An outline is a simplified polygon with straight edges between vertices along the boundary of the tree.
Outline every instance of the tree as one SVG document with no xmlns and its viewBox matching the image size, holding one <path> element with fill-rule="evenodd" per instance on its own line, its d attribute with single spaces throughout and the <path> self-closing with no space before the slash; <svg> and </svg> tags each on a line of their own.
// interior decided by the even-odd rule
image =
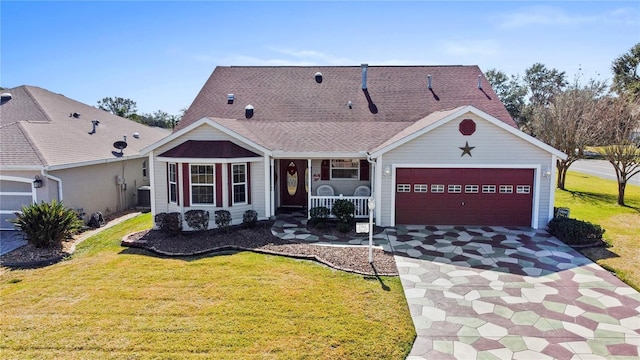
<svg viewBox="0 0 640 360">
<path fill-rule="evenodd" d="M 638 43 L 630 49 L 628 53 L 623 54 L 614 60 L 611 67 L 614 74 L 612 89 L 622 96 L 630 97 L 632 101 L 640 98 L 640 76 L 639 72 L 640 64 L 640 43 Z"/>
<path fill-rule="evenodd" d="M 97 102 L 99 108 L 106 111 L 110 112 L 115 115 L 135 120 L 136 116 L 137 106 L 136 102 L 132 100 L 119 97 L 111 98 L 112 97 L 107 97 Z"/>
<path fill-rule="evenodd" d="M 526 83 L 530 93 L 529 103 L 535 106 L 548 104 L 555 94 L 565 88 L 568 84 L 565 76 L 565 72 L 561 72 L 556 69 L 549 69 L 544 65 L 540 63 L 535 63 L 529 68 L 525 70 L 524 82 Z"/>
<path fill-rule="evenodd" d="M 532 118 L 531 127 L 538 139 L 567 154 L 566 160 L 557 160 L 557 188 L 565 189 L 566 173 L 571 164 L 580 158 L 584 147 L 595 144 L 604 132 L 604 126 L 600 116 L 598 99 L 603 95 L 607 88 L 606 83 L 591 79 L 587 85 L 581 85 L 576 78 L 576 82 L 563 91 L 557 89 L 550 94 L 541 94 L 538 102 L 532 105 Z"/>
<path fill-rule="evenodd" d="M 496 69 L 490 69 L 485 74 L 485 76 L 511 116 L 522 129 L 525 125 L 521 116 L 522 111 L 525 106 L 525 97 L 527 93 L 527 88 L 522 83 L 519 77 L 513 75 L 509 77 L 503 72 Z"/>
<path fill-rule="evenodd" d="M 616 173 L 618 184 L 618 193 L 617 204 L 624 206 L 626 201 L 624 201 L 626 185 L 630 178 L 640 173 L 640 144 L 634 136 L 634 132 L 640 128 L 640 100 L 630 101 L 629 99 L 620 97 L 602 99 L 602 117 L 604 121 L 608 126 L 608 134 L 613 140 L 610 145 L 602 147 L 599 151 L 612 165 Z"/>
</svg>

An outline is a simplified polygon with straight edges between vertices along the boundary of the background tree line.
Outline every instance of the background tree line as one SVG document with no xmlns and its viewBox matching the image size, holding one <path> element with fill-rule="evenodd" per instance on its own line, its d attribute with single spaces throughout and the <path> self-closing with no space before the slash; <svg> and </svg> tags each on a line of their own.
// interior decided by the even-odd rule
<svg viewBox="0 0 640 360">
<path fill-rule="evenodd" d="M 186 108 L 181 109 L 179 115 L 171 115 L 161 110 L 158 110 L 152 113 L 147 113 L 137 114 L 137 103 L 130 99 L 119 97 L 106 97 L 97 102 L 97 107 L 116 115 L 127 118 L 140 123 L 150 126 L 173 129 L 180 120 L 186 110 Z"/>
<path fill-rule="evenodd" d="M 624 205 L 624 193 L 627 181 L 640 172 L 640 42 L 626 53 L 613 60 L 611 66 L 613 77 L 611 86 L 605 81 L 590 79 L 585 81 L 579 75 L 571 82 L 567 80 L 565 72 L 548 68 L 544 64 L 536 63 L 526 69 L 523 78 L 516 74 L 509 76 L 503 72 L 495 69 L 490 69 L 485 75 L 495 91 L 521 130 L 562 151 L 568 155 L 567 159 L 557 161 L 557 188 L 565 189 L 566 174 L 571 164 L 583 157 L 586 147 L 594 147 L 601 156 L 613 165 L 618 179 L 618 204 Z"/>
</svg>

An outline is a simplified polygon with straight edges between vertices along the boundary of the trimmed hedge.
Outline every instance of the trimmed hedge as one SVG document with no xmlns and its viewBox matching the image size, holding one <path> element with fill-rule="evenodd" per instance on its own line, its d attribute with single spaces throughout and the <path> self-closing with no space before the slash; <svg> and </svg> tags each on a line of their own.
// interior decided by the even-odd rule
<svg viewBox="0 0 640 360">
<path fill-rule="evenodd" d="M 217 210 L 214 212 L 215 216 L 215 222 L 218 228 L 227 232 L 229 231 L 229 228 L 232 220 L 230 212 L 227 210 Z"/>
<path fill-rule="evenodd" d="M 592 244 L 597 241 L 601 240 L 605 230 L 598 225 L 588 222 L 570 218 L 558 217 L 551 220 L 548 225 L 548 232 L 562 241 L 569 245 L 587 245 Z"/>
<path fill-rule="evenodd" d="M 190 210 L 185 213 L 185 219 L 187 223 L 193 230 L 198 231 L 204 231 L 208 229 L 209 221 L 209 211 L 203 210 Z"/>
<path fill-rule="evenodd" d="M 155 221 L 160 230 L 168 233 L 174 235 L 180 234 L 183 228 L 182 215 L 178 212 L 172 212 L 170 213 L 160 213 L 155 216 Z"/>
<path fill-rule="evenodd" d="M 253 228 L 255 227 L 258 220 L 258 213 L 254 210 L 246 210 L 243 215 L 243 226 L 246 228 Z"/>
</svg>

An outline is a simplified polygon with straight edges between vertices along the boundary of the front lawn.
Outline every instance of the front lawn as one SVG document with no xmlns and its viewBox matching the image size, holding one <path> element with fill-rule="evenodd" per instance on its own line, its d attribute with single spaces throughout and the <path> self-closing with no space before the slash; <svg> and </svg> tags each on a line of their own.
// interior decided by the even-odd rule
<svg viewBox="0 0 640 360">
<path fill-rule="evenodd" d="M 71 260 L 41 269 L 5 271 L 0 275 L 0 352 L 3 358 L 73 359 L 82 358 L 126 358 L 309 359 L 404 359 L 411 348 L 415 334 L 399 277 L 384 277 L 378 280 L 332 270 L 312 262 L 246 252 L 223 255 L 186 258 L 161 258 L 141 250 L 119 247 L 123 235 L 150 227 L 151 217 L 145 214 L 108 229 L 82 243 Z"/>
<path fill-rule="evenodd" d="M 592 248 L 580 250 L 582 253 L 602 266 L 614 272 L 621 279 L 636 289 L 640 290 L 640 234 L 640 187 L 627 184 L 625 199 L 626 207 L 617 205 L 617 181 L 607 180 L 576 172 L 569 171 L 567 176 L 566 185 L 566 191 L 556 190 L 555 206 L 570 208 L 570 217 L 591 222 L 600 225 L 606 230 L 604 238 L 612 246 L 605 248 Z"/>
</svg>

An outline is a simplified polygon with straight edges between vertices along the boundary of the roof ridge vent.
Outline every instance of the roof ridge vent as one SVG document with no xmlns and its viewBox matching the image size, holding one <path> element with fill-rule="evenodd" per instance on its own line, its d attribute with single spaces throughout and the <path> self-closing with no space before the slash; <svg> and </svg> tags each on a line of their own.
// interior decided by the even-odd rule
<svg viewBox="0 0 640 360">
<path fill-rule="evenodd" d="M 248 119 L 252 118 L 254 113 L 254 107 L 250 104 L 245 106 L 245 117 Z"/>
<path fill-rule="evenodd" d="M 319 71 L 315 73 L 314 78 L 315 76 L 315 81 L 318 83 L 322 83 L 323 79 L 323 74 Z"/>
<path fill-rule="evenodd" d="M 228 95 L 227 93 L 227 104 L 233 104 L 233 103 L 235 99 L 235 97 L 233 93 L 229 93 Z"/>
</svg>

